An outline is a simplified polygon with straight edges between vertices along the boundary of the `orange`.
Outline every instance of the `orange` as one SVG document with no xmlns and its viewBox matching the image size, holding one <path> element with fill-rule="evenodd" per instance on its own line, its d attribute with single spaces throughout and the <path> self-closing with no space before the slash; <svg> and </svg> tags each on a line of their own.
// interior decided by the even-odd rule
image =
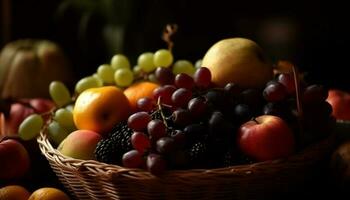
<svg viewBox="0 0 350 200">
<path fill-rule="evenodd" d="M 27 189 L 22 186 L 18 185 L 11 185 L 0 188 L 0 200 L 28 200 L 30 193 Z"/>
<path fill-rule="evenodd" d="M 138 82 L 133 84 L 124 90 L 124 93 L 128 99 L 132 110 L 134 113 L 137 109 L 137 100 L 141 98 L 147 97 L 152 98 L 153 96 L 153 90 L 161 85 L 151 82 L 145 81 L 142 82 Z"/>
<path fill-rule="evenodd" d="M 130 107 L 129 102 L 127 98 L 124 94 L 122 90 L 114 86 L 103 86 L 105 87 L 91 88 L 86 90 L 81 93 L 77 98 L 74 106 L 73 113 L 73 119 L 75 124 L 78 129 L 85 129 L 94 131 L 103 135 L 110 131 L 114 125 L 124 120 L 126 120 L 130 113 Z"/>
<path fill-rule="evenodd" d="M 56 188 L 47 187 L 43 187 L 36 190 L 31 194 L 28 200 L 70 200 L 69 196 L 64 192 L 63 191 Z"/>
</svg>

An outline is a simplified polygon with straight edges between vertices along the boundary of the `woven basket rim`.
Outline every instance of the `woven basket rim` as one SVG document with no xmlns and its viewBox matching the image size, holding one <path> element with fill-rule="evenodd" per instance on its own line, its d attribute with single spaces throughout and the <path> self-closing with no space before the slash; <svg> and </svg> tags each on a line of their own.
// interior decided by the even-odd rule
<svg viewBox="0 0 350 200">
<path fill-rule="evenodd" d="M 261 170 L 267 167 L 294 164 L 303 164 L 313 159 L 316 152 L 325 148 L 329 148 L 334 142 L 335 134 L 333 133 L 328 137 L 318 142 L 310 145 L 304 149 L 286 158 L 253 163 L 249 164 L 235 165 L 227 167 L 206 169 L 195 169 L 173 170 L 168 170 L 163 174 L 166 176 L 177 176 L 184 177 L 197 176 L 203 174 L 222 174 L 222 175 L 235 173 L 238 174 L 249 174 L 257 170 Z M 153 178 L 157 177 L 146 170 L 135 168 L 128 168 L 113 164 L 109 164 L 93 160 L 84 160 L 72 158 L 64 155 L 54 148 L 48 138 L 46 129 L 44 128 L 40 133 L 37 139 L 38 144 L 41 151 L 47 159 L 56 163 L 59 163 L 61 167 L 67 168 L 67 170 L 89 170 L 100 176 L 105 176 L 109 177 L 113 174 L 133 176 L 138 179 L 143 178 Z"/>
</svg>

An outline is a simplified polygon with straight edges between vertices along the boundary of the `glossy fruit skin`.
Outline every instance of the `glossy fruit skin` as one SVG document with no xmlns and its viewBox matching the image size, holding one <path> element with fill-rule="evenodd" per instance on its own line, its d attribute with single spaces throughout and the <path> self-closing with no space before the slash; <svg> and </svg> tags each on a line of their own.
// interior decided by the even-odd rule
<svg viewBox="0 0 350 200">
<path fill-rule="evenodd" d="M 7 139 L 0 142 L 0 162 L 1 160 L 0 169 L 0 180 L 7 179 L 12 179 L 19 178 L 25 175 L 28 171 L 30 167 L 30 159 L 28 151 L 25 148 L 21 143 L 13 139 Z"/>
<path fill-rule="evenodd" d="M 94 152 L 96 148 L 97 144 L 102 138 L 100 134 L 93 131 L 87 130 L 76 130 L 68 135 L 61 143 L 57 149 L 64 155 L 74 158 L 78 159 L 89 160 L 95 160 L 95 156 Z"/>
<path fill-rule="evenodd" d="M 94 131 L 99 133 L 103 135 L 112 129 L 112 127 L 123 120 L 126 120 L 130 113 L 130 107 L 129 102 L 122 90 L 114 86 L 103 86 L 105 87 L 94 88 L 88 89 L 81 93 L 76 100 L 75 105 L 73 111 L 73 119 L 75 124 L 78 129 L 85 129 Z"/>
<path fill-rule="evenodd" d="M 341 120 L 350 120 L 350 93 L 337 89 L 330 89 L 328 92 L 327 102 L 331 104 L 332 108 L 332 114 L 336 119 Z"/>
<path fill-rule="evenodd" d="M 219 41 L 212 46 L 206 53 L 203 59 L 202 64 L 203 67 L 207 67 L 210 71 L 212 76 L 212 82 L 217 85 L 223 87 L 228 83 L 232 82 L 244 88 L 262 88 L 265 84 L 267 82 L 272 79 L 273 73 L 272 65 L 268 61 L 264 55 L 262 50 L 254 41 L 244 38 L 227 38 Z"/>
<path fill-rule="evenodd" d="M 264 161 L 282 158 L 284 158 L 294 153 L 295 145 L 295 141 L 293 133 L 285 121 L 280 118 L 276 116 L 270 115 L 262 115 L 252 120 L 248 121 L 240 126 L 238 133 L 237 143 L 240 150 L 246 155 L 258 161 Z"/>
</svg>

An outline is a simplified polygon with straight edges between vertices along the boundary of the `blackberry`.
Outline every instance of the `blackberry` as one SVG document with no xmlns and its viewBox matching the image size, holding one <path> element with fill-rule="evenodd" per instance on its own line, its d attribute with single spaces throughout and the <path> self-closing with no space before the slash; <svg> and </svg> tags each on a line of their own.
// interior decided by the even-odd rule
<svg viewBox="0 0 350 200">
<path fill-rule="evenodd" d="M 108 138 L 102 140 L 98 143 L 96 148 L 95 151 L 96 160 L 110 164 L 115 164 L 120 165 L 122 162 L 122 158 L 123 154 L 133 149 L 131 143 L 130 138 L 133 132 L 129 127 L 128 127 L 126 122 L 121 122 L 114 127 L 110 133 Z"/>
<path fill-rule="evenodd" d="M 208 149 L 206 143 L 205 143 L 201 141 L 193 144 L 188 150 L 189 161 L 191 166 L 191 167 L 195 168 L 200 167 L 206 167 L 206 166 L 208 159 Z"/>
</svg>

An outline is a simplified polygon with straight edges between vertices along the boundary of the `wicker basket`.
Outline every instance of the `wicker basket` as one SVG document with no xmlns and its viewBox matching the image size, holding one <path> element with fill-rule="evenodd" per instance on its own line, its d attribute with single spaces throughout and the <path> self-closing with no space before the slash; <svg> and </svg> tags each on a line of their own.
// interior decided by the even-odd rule
<svg viewBox="0 0 350 200">
<path fill-rule="evenodd" d="M 171 170 L 164 173 L 161 177 L 157 177 L 144 170 L 138 169 L 130 169 L 114 165 L 107 164 L 91 160 L 86 161 L 70 158 L 63 155 L 52 146 L 49 141 L 45 130 L 43 130 L 37 140 L 40 148 L 42 152 L 49 162 L 53 170 L 66 188 L 78 199 L 135 199 L 139 200 L 146 199 L 244 199 L 270 199 L 274 197 L 278 198 L 297 191 L 318 176 L 315 174 L 325 163 L 324 161 L 333 149 L 334 137 L 332 136 L 306 149 L 302 152 L 285 159 L 263 162 L 252 164 L 213 169 Z"/>
</svg>

